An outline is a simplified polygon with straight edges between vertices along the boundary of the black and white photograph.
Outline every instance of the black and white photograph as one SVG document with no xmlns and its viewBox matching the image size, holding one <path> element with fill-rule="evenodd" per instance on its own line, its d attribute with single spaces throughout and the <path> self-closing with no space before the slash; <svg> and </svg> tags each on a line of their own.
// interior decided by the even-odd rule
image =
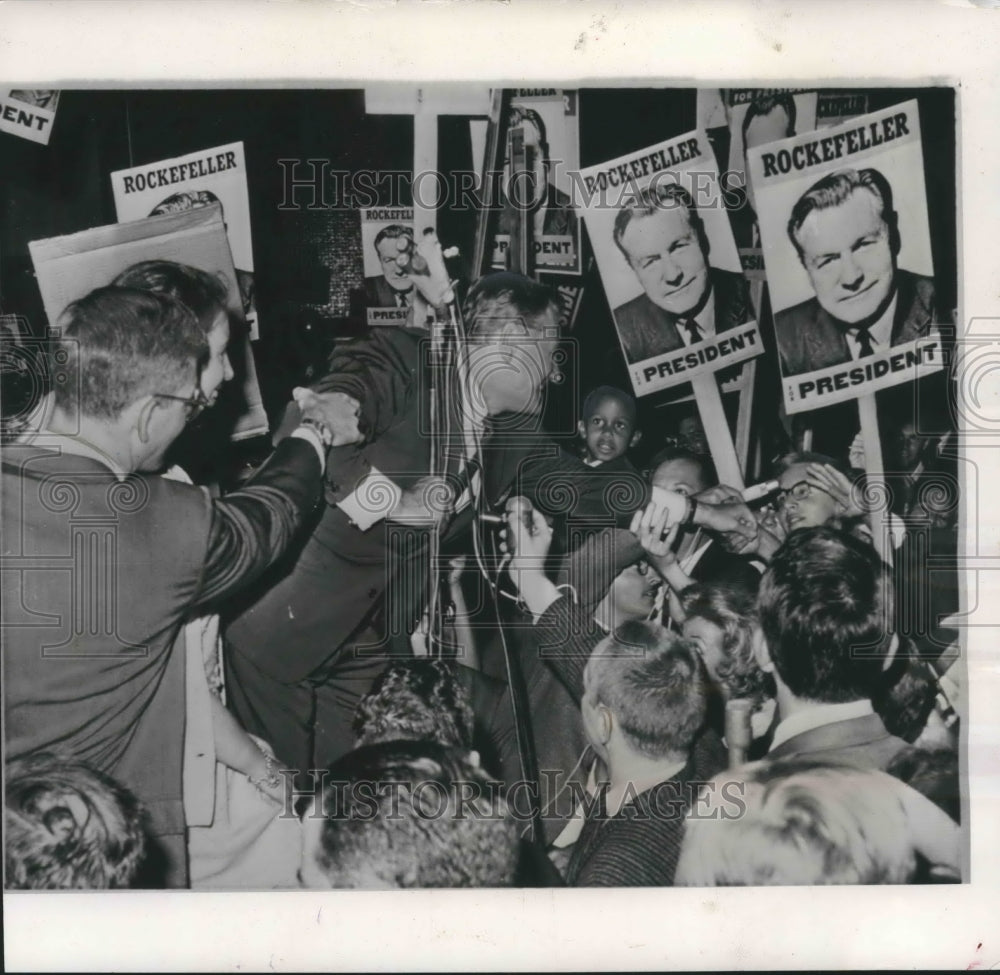
<svg viewBox="0 0 1000 975">
<path fill-rule="evenodd" d="M 630 10 L 580 17 L 585 4 L 552 17 L 576 28 L 544 74 L 499 65 L 497 51 L 525 33 L 501 10 L 474 13 L 441 77 L 409 33 L 397 79 L 362 64 L 365 40 L 394 51 L 390 23 L 413 23 L 417 9 L 371 10 L 367 28 L 326 8 L 276 10 L 261 77 L 210 79 L 169 67 L 161 80 L 88 81 L 68 67 L 11 68 L 0 104 L 59 113 L 42 140 L 0 124 L 0 539 L 5 967 L 11 970 L 578 969 L 996 967 L 1000 944 L 988 923 L 996 905 L 997 723 L 988 709 L 997 543 L 983 449 L 1000 444 L 994 375 L 1000 318 L 985 252 L 969 213 L 1000 203 L 977 176 L 984 92 L 978 74 L 847 72 L 675 68 L 621 55 L 651 33 Z M 420 5 L 438 50 L 457 10 Z M 307 52 L 338 23 L 335 48 L 336 78 Z M 294 23 L 303 64 L 281 43 Z M 233 7 L 206 3 L 206 43 L 216 15 Z"/>
</svg>

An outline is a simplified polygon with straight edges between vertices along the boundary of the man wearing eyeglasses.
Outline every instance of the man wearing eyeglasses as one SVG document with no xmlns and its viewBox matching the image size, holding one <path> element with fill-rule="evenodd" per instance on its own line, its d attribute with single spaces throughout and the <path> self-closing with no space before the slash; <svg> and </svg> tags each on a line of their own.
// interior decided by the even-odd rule
<svg viewBox="0 0 1000 975">
<path fill-rule="evenodd" d="M 285 550 L 319 498 L 326 443 L 332 439 L 316 415 L 313 393 L 301 403 L 304 419 L 246 486 L 215 502 L 204 489 L 155 476 L 172 442 L 209 401 L 198 380 L 210 349 L 205 333 L 188 307 L 160 294 L 107 286 L 73 303 L 62 316 L 53 358 L 54 403 L 46 429 L 31 442 L 5 447 L 2 468 L 4 687 L 6 758 L 53 750 L 86 761 L 133 790 L 149 813 L 149 829 L 167 860 L 166 875 L 143 878 L 148 886 L 184 886 L 186 879 L 181 773 L 185 707 L 185 654 L 174 642 L 191 611 L 246 587 Z"/>
<path fill-rule="evenodd" d="M 933 280 L 897 268 L 900 240 L 890 184 L 880 172 L 872 168 L 857 170 L 847 169 L 824 176 L 794 204 L 787 231 L 816 296 L 775 314 L 776 334 L 784 375 L 793 376 L 848 362 L 921 338 L 928 333 L 935 318 L 935 292 Z"/>
</svg>

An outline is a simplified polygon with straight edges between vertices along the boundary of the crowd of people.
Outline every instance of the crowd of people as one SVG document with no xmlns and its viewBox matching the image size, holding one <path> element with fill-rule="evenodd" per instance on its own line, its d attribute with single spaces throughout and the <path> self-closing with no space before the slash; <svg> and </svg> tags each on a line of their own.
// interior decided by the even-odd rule
<svg viewBox="0 0 1000 975">
<path fill-rule="evenodd" d="M 464 330 L 436 438 L 440 465 L 429 463 L 425 405 L 432 383 L 421 315 L 445 300 L 434 280 L 415 272 L 409 323 L 338 343 L 324 376 L 293 393 L 270 456 L 249 480 L 223 495 L 191 480 L 174 460 L 197 447 L 198 418 L 232 376 L 224 289 L 208 273 L 160 259 L 134 266 L 66 308 L 54 339 L 61 361 L 40 427 L 3 447 L 6 886 L 16 888 L 188 887 L 202 889 L 277 889 L 299 887 L 625 886 L 955 882 L 962 877 L 957 712 L 940 674 L 949 658 L 896 592 L 929 582 L 904 553 L 922 531 L 953 531 L 955 514 L 917 487 L 940 464 L 940 442 L 921 442 L 912 417 L 899 424 L 899 491 L 878 520 L 855 461 L 803 451 L 775 459 L 770 489 L 753 503 L 719 479 L 699 441 L 665 443 L 664 431 L 639 430 L 635 399 L 613 386 L 597 386 L 581 402 L 576 450 L 554 442 L 538 420 L 559 343 L 559 296 L 532 278 L 496 271 L 474 282 L 464 299 Z M 894 568 L 880 555 L 884 521 L 898 530 Z M 653 448 L 645 465 L 629 459 L 640 440 Z"/>
</svg>

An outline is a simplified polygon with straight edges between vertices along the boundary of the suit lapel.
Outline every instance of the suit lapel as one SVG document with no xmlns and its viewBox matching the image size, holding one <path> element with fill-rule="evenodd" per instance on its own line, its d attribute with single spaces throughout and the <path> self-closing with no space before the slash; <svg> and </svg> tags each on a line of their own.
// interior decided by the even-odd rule
<svg viewBox="0 0 1000 975">
<path fill-rule="evenodd" d="M 891 340 L 892 346 L 914 340 L 927 334 L 933 321 L 934 311 L 930 304 L 924 301 L 918 290 L 918 280 L 914 275 L 900 270 L 897 274 L 897 304 Z"/>
<path fill-rule="evenodd" d="M 807 348 L 806 362 L 811 364 L 811 371 L 852 361 L 852 357 L 846 336 L 830 315 L 816 301 L 817 310 L 813 326 L 804 329 L 803 342 Z"/>
<path fill-rule="evenodd" d="M 645 350 L 656 349 L 662 350 L 658 354 L 674 351 L 682 347 L 683 343 L 678 330 L 676 317 L 653 303 L 648 297 L 644 295 L 647 313 L 641 320 L 644 334 L 643 343 Z"/>
<path fill-rule="evenodd" d="M 711 277 L 715 303 L 715 325 L 717 333 L 727 331 L 754 318 L 749 308 L 746 289 L 743 278 L 712 268 Z"/>
</svg>

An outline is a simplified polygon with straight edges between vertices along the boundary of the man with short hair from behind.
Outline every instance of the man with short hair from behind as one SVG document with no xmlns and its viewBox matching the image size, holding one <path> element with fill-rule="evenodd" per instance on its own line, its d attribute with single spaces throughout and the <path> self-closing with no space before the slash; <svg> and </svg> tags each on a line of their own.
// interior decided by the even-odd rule
<svg viewBox="0 0 1000 975">
<path fill-rule="evenodd" d="M 679 854 L 685 815 L 693 795 L 691 757 L 693 743 L 705 720 L 706 690 L 702 661 L 690 645 L 658 624 L 635 621 L 625 624 L 595 648 L 585 668 L 582 716 L 588 739 L 608 770 L 608 784 L 599 797 L 599 804 L 589 810 L 568 864 L 567 881 L 571 886 L 671 886 Z"/>
<path fill-rule="evenodd" d="M 361 747 L 341 757 L 323 778 L 323 788 L 303 815 L 303 849 L 299 880 L 307 888 L 395 889 L 511 886 L 520 856 L 519 825 L 495 786 L 479 767 L 475 753 L 425 740 L 387 742 Z"/>
<path fill-rule="evenodd" d="M 893 631 L 893 585 L 887 568 L 870 544 L 842 532 L 823 527 L 794 531 L 773 557 L 763 577 L 759 593 L 760 630 L 755 639 L 755 652 L 761 669 L 772 674 L 776 683 L 779 720 L 768 755 L 773 758 L 796 755 L 884 770 L 907 742 L 890 734 L 873 708 L 872 697 L 895 654 L 899 639 Z"/>
<path fill-rule="evenodd" d="M 172 442 L 208 402 L 198 380 L 209 350 L 204 331 L 189 308 L 170 297 L 124 288 L 106 286 L 72 303 L 60 319 L 53 410 L 46 429 L 34 442 L 7 446 L 3 460 L 3 587 L 5 743 L 9 759 L 56 747 L 67 750 L 130 788 L 150 812 L 150 833 L 167 854 L 167 885 L 187 885 L 181 770 L 185 713 L 184 653 L 174 647 L 183 624 L 197 608 L 216 601 L 250 583 L 290 544 L 318 498 L 328 435 L 312 393 L 302 399 L 307 419 L 274 453 L 248 485 L 214 502 L 205 489 L 156 477 Z M 77 586 L 87 584 L 88 599 L 79 599 Z"/>
</svg>

